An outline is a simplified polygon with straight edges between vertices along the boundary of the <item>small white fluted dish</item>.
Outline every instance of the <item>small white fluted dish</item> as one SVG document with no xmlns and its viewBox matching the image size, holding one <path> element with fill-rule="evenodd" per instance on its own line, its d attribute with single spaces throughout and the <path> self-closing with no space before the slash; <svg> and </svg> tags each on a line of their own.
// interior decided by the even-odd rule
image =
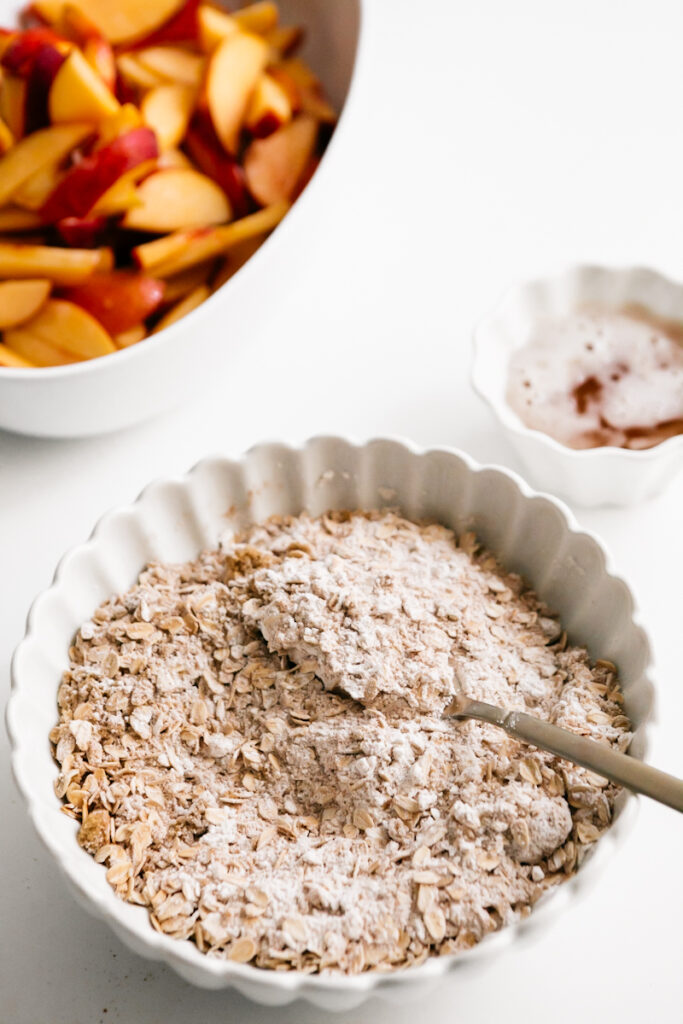
<svg viewBox="0 0 683 1024">
<path fill-rule="evenodd" d="M 57 367 L 22 369 L 0 368 L 0 429 L 41 437 L 73 437 L 107 433 L 151 418 L 192 399 L 208 381 L 228 379 L 236 347 L 243 348 L 269 326 L 274 312 L 297 284 L 307 254 L 317 244 L 320 234 L 320 213 L 347 186 L 343 158 L 348 122 L 356 91 L 357 68 L 361 42 L 361 0 L 278 0 L 283 22 L 306 26 L 303 54 L 318 73 L 340 117 L 317 171 L 286 217 L 239 271 L 197 308 L 174 324 L 140 343 L 106 356 Z M 0 0 L 0 26 L 14 26 L 24 5 L 23 0 Z"/>
<path fill-rule="evenodd" d="M 531 480 L 535 485 L 583 506 L 630 505 L 652 497 L 661 491 L 683 466 L 683 434 L 645 450 L 629 450 L 608 446 L 583 450 L 570 449 L 543 432 L 527 427 L 509 405 L 506 396 L 509 360 L 512 353 L 527 343 L 538 319 L 549 317 L 561 317 L 586 307 L 618 311 L 629 305 L 641 306 L 666 320 L 683 322 L 683 286 L 647 268 L 618 268 L 578 265 L 552 278 L 534 280 L 510 289 L 491 313 L 480 321 L 475 330 L 472 381 L 475 390 L 489 405 L 514 446 Z"/>
<path fill-rule="evenodd" d="M 12 692 L 7 712 L 14 775 L 37 832 L 60 867 L 80 905 L 109 923 L 121 940 L 142 956 L 166 962 L 189 982 L 208 988 L 232 987 L 262 1004 L 282 1005 L 301 997 L 329 1011 L 351 1009 L 373 994 L 397 1003 L 422 996 L 450 974 L 488 966 L 511 945 L 538 940 L 551 920 L 579 902 L 624 841 L 634 821 L 639 798 L 623 793 L 617 803 L 614 822 L 574 878 L 543 898 L 527 919 L 485 938 L 478 946 L 456 957 L 432 958 L 417 968 L 389 974 L 370 973 L 349 977 L 334 973 L 317 976 L 263 970 L 205 956 L 192 943 L 169 938 L 154 931 L 144 909 L 119 901 L 106 881 L 105 870 L 77 845 L 75 821 L 62 814 L 53 787 L 57 773 L 47 736 L 56 719 L 56 692 L 74 632 L 103 599 L 128 587 L 148 560 L 184 560 L 248 524 L 274 514 L 398 506 L 409 517 L 433 519 L 457 530 L 473 529 L 508 568 L 523 572 L 549 604 L 559 611 L 572 639 L 586 645 L 593 656 L 609 658 L 619 665 L 627 710 L 635 726 L 632 754 L 643 758 L 647 751 L 654 696 L 650 679 L 650 645 L 626 583 L 616 576 L 600 540 L 580 530 L 568 509 L 553 498 L 534 493 L 518 476 L 499 468 L 478 466 L 467 455 L 448 449 L 421 450 L 407 443 L 382 438 L 358 445 L 342 438 L 323 436 L 296 448 L 274 443 L 257 446 L 237 461 L 219 458 L 202 461 L 185 477 L 152 483 L 133 504 L 105 514 L 87 542 L 71 550 L 60 563 L 52 586 L 38 597 L 29 614 L 26 636 L 15 652 L 12 667 Z"/>
</svg>

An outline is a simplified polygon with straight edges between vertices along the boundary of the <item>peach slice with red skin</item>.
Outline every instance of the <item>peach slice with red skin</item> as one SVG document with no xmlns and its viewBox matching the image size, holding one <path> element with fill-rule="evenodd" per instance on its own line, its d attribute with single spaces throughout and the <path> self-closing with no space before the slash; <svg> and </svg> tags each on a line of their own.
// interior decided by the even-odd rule
<svg viewBox="0 0 683 1024">
<path fill-rule="evenodd" d="M 268 59 L 268 47 L 260 37 L 242 32 L 237 32 L 223 40 L 210 58 L 205 85 L 206 101 L 217 136 L 226 151 L 232 154 L 237 152 L 242 124 L 255 87 Z"/>
<path fill-rule="evenodd" d="M 100 216 L 92 216 L 84 218 L 72 217 L 65 218 L 57 222 L 56 227 L 59 234 L 66 244 L 75 248 L 94 248 L 101 245 L 108 232 L 109 223 L 106 217 Z"/>
<path fill-rule="evenodd" d="M 0 206 L 4 205 L 23 184 L 43 166 L 54 164 L 69 154 L 75 147 L 92 133 L 92 126 L 88 124 L 75 124 L 54 126 L 43 129 L 21 139 L 0 160 Z"/>
<path fill-rule="evenodd" d="M 138 41 L 137 45 L 157 45 L 162 43 L 195 42 L 198 36 L 198 14 L 199 0 L 187 0 L 177 13 L 149 35 Z"/>
<path fill-rule="evenodd" d="M 221 187 L 228 197 L 235 217 L 239 218 L 247 214 L 252 206 L 247 190 L 242 166 L 234 157 L 225 152 L 215 131 L 209 111 L 204 107 L 199 107 L 193 115 L 185 140 L 185 147 L 197 167 L 211 178 Z"/>
<path fill-rule="evenodd" d="M 48 104 L 50 119 L 54 124 L 84 121 L 99 122 L 115 115 L 120 107 L 118 100 L 92 67 L 78 48 L 74 48 L 58 69 L 53 79 L 49 92 Z"/>
<path fill-rule="evenodd" d="M 28 279 L 24 280 L 7 281 L 0 283 L 0 330 L 6 330 L 16 326 L 30 319 L 35 315 L 46 300 L 51 290 L 51 281 L 44 279 Z"/>
<path fill-rule="evenodd" d="M 54 83 L 68 58 L 67 54 L 50 44 L 44 44 L 36 53 L 29 73 L 26 78 L 27 85 L 25 97 L 25 117 L 24 132 L 28 134 L 48 125 L 54 120 L 51 116 L 49 100 Z M 86 120 L 86 118 L 73 118 L 74 121 Z"/>
<path fill-rule="evenodd" d="M 195 93 L 193 89 L 181 84 L 169 84 L 155 87 L 147 93 L 141 104 L 141 112 L 146 124 L 153 129 L 162 150 L 172 149 L 178 146 L 186 134 L 195 101 Z"/>
<path fill-rule="evenodd" d="M 60 290 L 61 296 L 85 310 L 112 336 L 121 334 L 134 328 L 156 311 L 164 297 L 164 283 L 138 271 L 119 270 L 104 274 L 95 274 L 83 285 Z"/>
<path fill-rule="evenodd" d="M 259 203 L 264 206 L 292 198 L 315 150 L 318 132 L 318 122 L 307 115 L 301 115 L 266 138 L 254 140 L 247 149 L 244 158 L 244 167 L 247 184 L 252 194 Z"/>
<path fill-rule="evenodd" d="M 38 27 L 15 33 L 4 48 L 0 62 L 3 68 L 15 75 L 24 78 L 28 78 L 31 72 L 38 53 L 46 46 L 59 50 L 65 48 L 67 52 L 71 45 L 52 29 L 47 27 Z"/>
<path fill-rule="evenodd" d="M 67 173 L 50 196 L 41 211 L 46 224 L 71 216 L 83 217 L 91 211 L 98 201 L 122 175 L 146 161 L 155 159 L 159 153 L 155 135 L 149 128 L 143 127 L 129 131 L 84 158 Z"/>
<path fill-rule="evenodd" d="M 124 228 L 160 233 L 224 223 L 231 219 L 231 209 L 225 193 L 212 179 L 195 170 L 181 169 L 170 169 L 156 172 L 148 177 L 136 190 L 141 204 L 133 208 L 125 214 L 121 223 Z"/>
<path fill-rule="evenodd" d="M 116 349 L 111 338 L 98 321 L 81 307 L 64 299 L 48 299 L 35 316 L 20 328 L 8 330 L 5 334 L 5 341 L 9 347 L 23 354 L 21 348 L 18 344 L 15 332 L 24 331 L 33 338 L 39 339 L 64 351 L 69 355 L 78 359 L 87 359 L 113 353 Z"/>
<path fill-rule="evenodd" d="M 292 106 L 286 90 L 277 80 L 265 72 L 259 79 L 254 90 L 245 118 L 245 126 L 254 137 L 261 138 L 270 134 L 292 119 Z"/>
<path fill-rule="evenodd" d="M 183 0 L 69 0 L 68 5 L 82 11 L 108 41 L 114 45 L 129 43 L 146 38 L 172 19 L 184 6 Z M 50 25 L 58 25 L 67 4 L 65 0 L 33 0 L 30 10 L 42 20 Z"/>
<path fill-rule="evenodd" d="M 95 150 L 101 148 L 127 132 L 143 126 L 143 121 L 139 108 L 132 103 L 127 103 L 120 106 L 114 115 L 99 123 L 97 127 L 97 139 L 93 149 Z"/>
</svg>

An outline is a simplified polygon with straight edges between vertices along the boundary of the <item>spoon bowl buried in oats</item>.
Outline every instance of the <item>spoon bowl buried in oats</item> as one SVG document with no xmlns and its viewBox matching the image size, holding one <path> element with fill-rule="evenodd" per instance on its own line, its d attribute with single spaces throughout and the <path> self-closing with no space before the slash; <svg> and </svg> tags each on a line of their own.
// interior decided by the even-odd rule
<svg viewBox="0 0 683 1024">
<path fill-rule="evenodd" d="M 514 737 L 569 761 L 627 788 L 683 812 L 683 781 L 603 744 L 522 712 L 505 710 L 495 705 L 457 695 L 444 711 L 444 717 L 457 720 L 474 719 L 498 726 Z"/>
</svg>

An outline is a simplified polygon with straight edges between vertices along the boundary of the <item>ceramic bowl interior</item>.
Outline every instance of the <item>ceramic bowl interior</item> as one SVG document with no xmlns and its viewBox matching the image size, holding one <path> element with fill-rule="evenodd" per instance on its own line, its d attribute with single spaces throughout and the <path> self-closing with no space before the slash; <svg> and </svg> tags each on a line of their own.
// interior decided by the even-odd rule
<svg viewBox="0 0 683 1024">
<path fill-rule="evenodd" d="M 524 430 L 528 429 L 506 400 L 508 364 L 511 354 L 528 343 L 539 320 L 565 317 L 582 309 L 595 309 L 619 312 L 631 306 L 643 308 L 662 320 L 683 325 L 683 286 L 651 270 L 644 268 L 618 269 L 585 265 L 577 267 L 554 278 L 536 280 L 509 291 L 492 314 L 481 321 L 476 332 L 476 349 L 473 373 L 477 389 L 496 409 L 497 414 L 508 426 Z M 590 455 L 602 449 L 567 449 L 581 456 Z M 627 454 L 640 457 L 648 452 L 627 450 Z M 676 437 L 669 441 L 680 442 L 682 438 Z M 562 449 L 567 447 L 555 441 Z"/>
<path fill-rule="evenodd" d="M 527 282 L 509 290 L 494 309 L 480 321 L 475 330 L 472 369 L 472 385 L 490 407 L 517 450 L 533 483 L 584 505 L 616 504 L 624 505 L 648 498 L 664 487 L 683 463 L 683 435 L 675 436 L 649 449 L 634 450 L 605 446 L 580 450 L 569 448 L 543 432 L 527 427 L 507 402 L 508 370 L 511 354 L 528 343 L 539 322 L 546 318 L 562 318 L 584 308 L 621 311 L 630 306 L 641 307 L 665 321 L 683 323 L 683 286 L 647 268 L 614 268 L 580 265 L 552 277 Z"/>
<path fill-rule="evenodd" d="M 607 657 L 619 665 L 628 713 L 636 726 L 632 753 L 644 757 L 654 694 L 647 674 L 651 651 L 627 585 L 614 575 L 603 547 L 595 537 L 579 531 L 569 512 L 554 499 L 533 493 L 519 478 L 495 467 L 479 467 L 465 455 L 441 448 L 423 452 L 405 443 L 381 439 L 359 446 L 340 438 L 318 438 L 297 449 L 274 443 L 257 447 L 240 460 L 215 459 L 202 462 L 187 477 L 151 484 L 135 504 L 112 511 L 100 521 L 90 540 L 65 555 L 52 586 L 37 599 L 30 613 L 26 637 L 17 649 L 12 667 L 13 691 L 7 713 L 14 772 L 37 831 L 63 871 L 80 903 L 107 921 L 127 944 L 144 956 L 163 960 L 195 984 L 215 988 L 231 985 L 261 1003 L 285 1003 L 302 996 L 328 1009 L 349 1008 L 373 993 L 397 1000 L 424 992 L 446 974 L 492 957 L 508 945 L 542 933 L 545 921 L 573 903 L 612 856 L 633 819 L 638 799 L 621 794 L 612 827 L 596 846 L 577 876 L 543 900 L 528 919 L 485 938 L 476 948 L 456 957 L 432 958 L 418 968 L 392 974 L 304 976 L 286 972 L 269 972 L 204 956 L 191 943 L 174 940 L 154 932 L 143 909 L 118 901 L 105 880 L 105 871 L 76 844 L 76 823 L 62 814 L 52 788 L 57 774 L 47 737 L 56 720 L 56 691 L 74 632 L 101 600 L 128 587 L 148 560 L 183 561 L 227 534 L 275 513 L 322 512 L 329 509 L 398 507 L 409 517 L 435 520 L 458 530 L 473 529 L 506 566 L 522 572 L 551 606 L 559 611 L 572 639 L 586 645 L 594 657 Z"/>
</svg>

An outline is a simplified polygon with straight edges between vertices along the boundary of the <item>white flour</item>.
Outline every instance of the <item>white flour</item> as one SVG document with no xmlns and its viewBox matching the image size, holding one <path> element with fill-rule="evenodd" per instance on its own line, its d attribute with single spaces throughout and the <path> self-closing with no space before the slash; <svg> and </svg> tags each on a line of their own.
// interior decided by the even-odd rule
<svg viewBox="0 0 683 1024">
<path fill-rule="evenodd" d="M 118 894 L 148 907 L 154 928 L 193 941 L 205 952 L 267 967 L 356 972 L 416 964 L 429 955 L 456 952 L 525 914 L 544 891 L 573 874 L 587 848 L 609 824 L 615 789 L 588 773 L 518 743 L 490 725 L 442 721 L 441 710 L 459 685 L 467 694 L 533 713 L 624 748 L 630 739 L 613 665 L 591 666 L 584 650 L 567 647 L 559 626 L 515 575 L 504 574 L 468 534 L 458 546 L 445 528 L 415 525 L 391 514 L 334 514 L 266 522 L 236 544 L 183 566 L 151 566 L 129 593 L 102 606 L 77 637 L 60 693 L 60 723 L 51 734 L 61 768 L 57 789 L 69 814 L 83 820 L 79 841 L 103 863 Z"/>
</svg>

